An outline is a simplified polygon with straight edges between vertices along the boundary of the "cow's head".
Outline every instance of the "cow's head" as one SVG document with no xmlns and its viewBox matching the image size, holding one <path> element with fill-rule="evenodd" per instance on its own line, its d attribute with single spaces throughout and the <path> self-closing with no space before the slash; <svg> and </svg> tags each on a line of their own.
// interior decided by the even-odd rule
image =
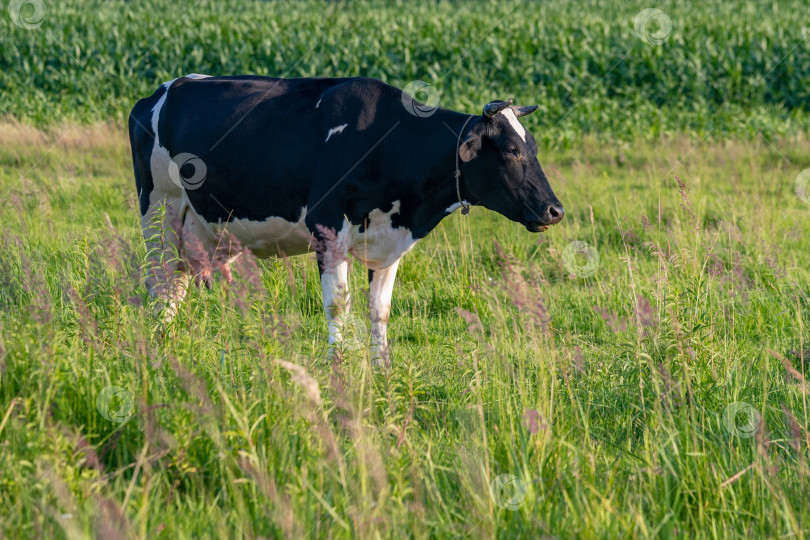
<svg viewBox="0 0 810 540">
<path fill-rule="evenodd" d="M 474 125 L 459 147 L 464 192 L 472 197 L 471 202 L 495 211 L 516 222 L 521 223 L 531 232 L 543 231 L 562 220 L 564 213 L 563 206 L 553 192 L 537 158 L 537 145 L 533 136 L 523 128 L 518 119 L 536 110 L 538 106 L 524 107 L 512 106 L 512 101 L 492 101 L 484 107 L 483 115 Z"/>
</svg>

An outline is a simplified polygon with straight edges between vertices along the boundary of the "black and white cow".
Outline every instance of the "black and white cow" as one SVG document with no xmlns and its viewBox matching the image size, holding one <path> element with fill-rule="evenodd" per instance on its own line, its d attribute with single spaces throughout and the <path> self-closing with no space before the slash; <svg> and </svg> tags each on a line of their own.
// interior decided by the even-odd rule
<svg viewBox="0 0 810 540">
<path fill-rule="evenodd" d="M 255 76 L 211 77 L 193 74 L 162 84 L 152 96 L 139 101 L 130 114 L 129 129 L 143 230 L 148 245 L 154 242 L 156 220 L 167 205 L 179 213 L 182 231 L 167 229 L 162 240 L 179 244 L 191 234 L 212 249 L 223 227 L 258 256 L 295 255 L 317 248 L 330 345 L 341 339 L 342 313 L 337 310 L 336 295 L 348 293 L 346 253 L 329 253 L 329 249 L 348 251 L 369 268 L 372 339 L 375 357 L 388 362 L 386 331 L 395 276 L 400 258 L 454 210 L 480 204 L 537 233 L 562 220 L 564 209 L 554 194 L 537 159 L 537 144 L 517 119 L 538 107 L 513 107 L 510 101 L 490 101 L 478 117 L 441 108 L 429 109 L 391 85 L 369 78 L 313 78 L 283 79 Z M 170 317 L 184 296 L 192 268 L 177 259 L 172 270 L 182 277 L 174 288 L 157 292 L 147 279 L 151 293 L 166 296 Z M 331 229 L 337 237 L 323 242 Z"/>
</svg>

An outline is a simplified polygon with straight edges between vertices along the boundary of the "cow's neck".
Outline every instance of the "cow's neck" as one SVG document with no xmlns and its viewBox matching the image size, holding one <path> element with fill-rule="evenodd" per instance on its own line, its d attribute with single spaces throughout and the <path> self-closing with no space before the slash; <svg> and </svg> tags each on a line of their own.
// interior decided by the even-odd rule
<svg viewBox="0 0 810 540">
<path fill-rule="evenodd" d="M 424 170 L 417 183 L 417 195 L 419 206 L 414 214 L 413 237 L 420 238 L 425 236 L 438 225 L 441 220 L 449 214 L 448 209 L 458 207 L 459 200 L 455 182 L 456 153 L 458 149 L 458 135 L 462 128 L 469 131 L 475 121 L 475 118 L 464 127 L 469 115 L 439 108 L 429 119 L 422 120 L 431 122 L 433 128 L 422 139 L 422 144 L 418 145 L 420 154 L 412 157 L 424 164 Z M 465 198 L 464 175 L 461 179 L 461 195 Z"/>
</svg>

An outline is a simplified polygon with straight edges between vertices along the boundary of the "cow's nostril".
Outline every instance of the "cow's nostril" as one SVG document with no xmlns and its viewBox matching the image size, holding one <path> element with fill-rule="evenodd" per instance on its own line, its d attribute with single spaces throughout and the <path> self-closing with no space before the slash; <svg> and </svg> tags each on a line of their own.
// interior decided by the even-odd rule
<svg viewBox="0 0 810 540">
<path fill-rule="evenodd" d="M 564 215 L 564 210 L 562 206 L 550 205 L 547 210 L 551 223 L 555 224 L 561 221 Z"/>
</svg>

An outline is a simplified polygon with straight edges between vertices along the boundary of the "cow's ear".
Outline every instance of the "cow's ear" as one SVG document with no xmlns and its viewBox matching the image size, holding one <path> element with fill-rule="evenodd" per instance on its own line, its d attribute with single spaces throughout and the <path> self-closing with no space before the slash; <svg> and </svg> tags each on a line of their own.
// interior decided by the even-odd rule
<svg viewBox="0 0 810 540">
<path fill-rule="evenodd" d="M 480 136 L 474 134 L 470 134 L 465 141 L 463 141 L 459 148 L 459 156 L 463 162 L 468 162 L 476 157 L 481 148 L 481 140 Z"/>
</svg>

